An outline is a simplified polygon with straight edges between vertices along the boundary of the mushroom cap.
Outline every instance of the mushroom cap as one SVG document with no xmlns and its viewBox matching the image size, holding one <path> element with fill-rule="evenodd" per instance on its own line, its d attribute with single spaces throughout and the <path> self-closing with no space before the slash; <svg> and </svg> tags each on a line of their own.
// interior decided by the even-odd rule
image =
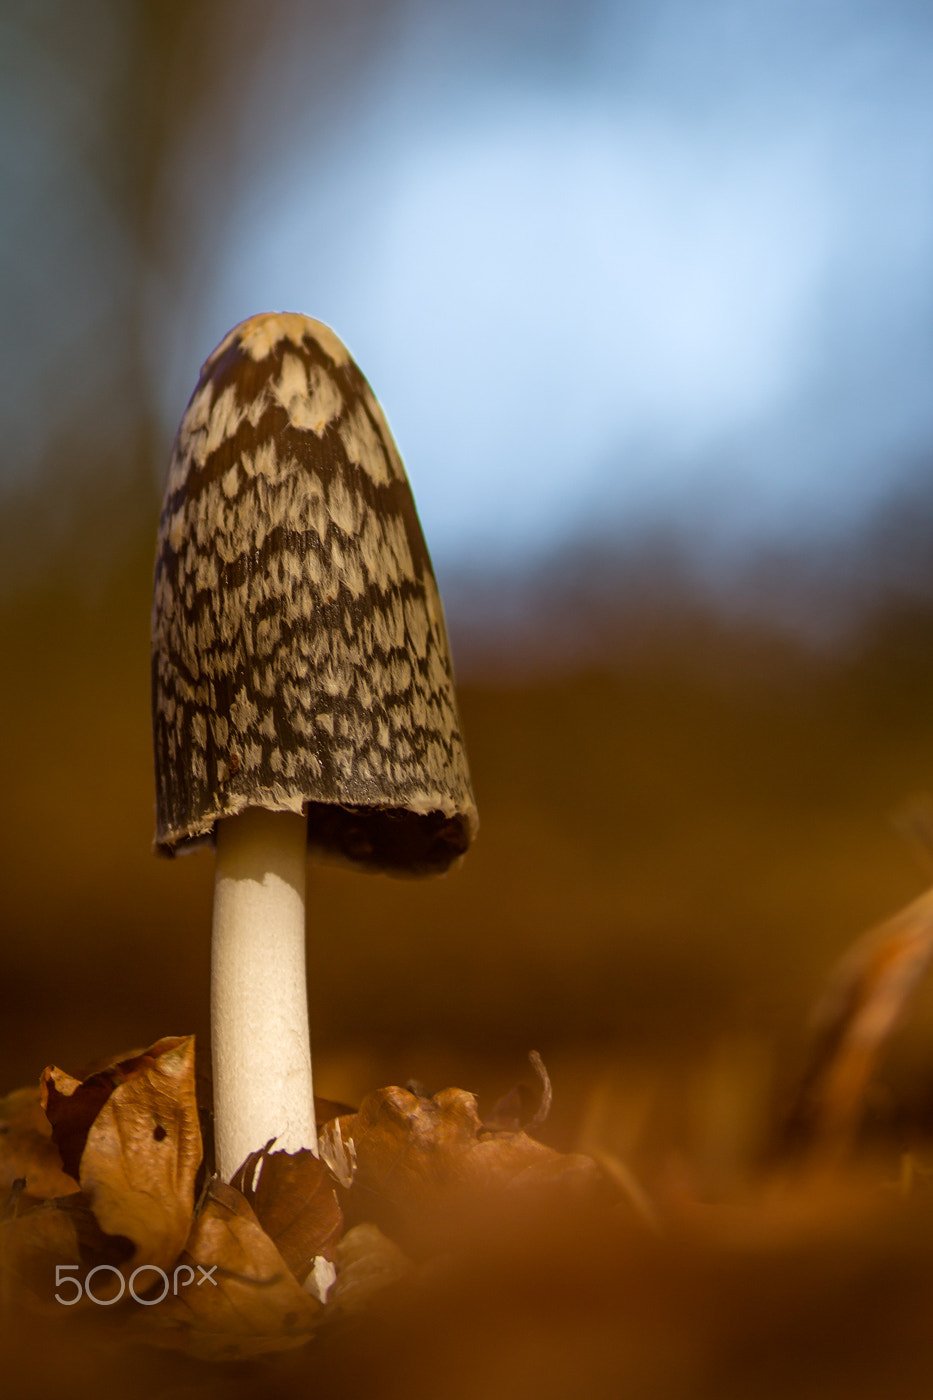
<svg viewBox="0 0 933 1400">
<path fill-rule="evenodd" d="M 402 461 L 371 388 L 339 339 L 327 326 L 298 314 L 264 314 L 235 326 L 205 362 L 174 444 L 158 539 L 152 626 L 152 693 L 157 802 L 156 850 L 167 853 L 211 840 L 217 821 L 250 807 L 308 813 L 309 846 L 323 859 L 402 874 L 441 872 L 465 851 L 478 826 L 456 706 L 445 622 L 434 575 Z"/>
</svg>

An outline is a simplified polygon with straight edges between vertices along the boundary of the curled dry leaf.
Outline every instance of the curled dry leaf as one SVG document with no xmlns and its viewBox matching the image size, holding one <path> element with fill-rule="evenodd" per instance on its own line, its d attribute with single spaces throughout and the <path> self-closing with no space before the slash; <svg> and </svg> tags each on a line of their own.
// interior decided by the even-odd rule
<svg viewBox="0 0 933 1400">
<path fill-rule="evenodd" d="M 175 1292 L 150 1309 L 140 1320 L 135 1332 L 139 1339 L 180 1349 L 206 1360 L 239 1359 L 302 1345 L 316 1328 L 322 1307 L 302 1289 L 241 1192 L 215 1178 L 211 1184 L 174 1273 L 180 1282 Z"/>
<path fill-rule="evenodd" d="M 170 1268 L 185 1243 L 191 1225 L 195 1178 L 202 1156 L 194 1087 L 194 1037 L 162 1039 L 144 1052 L 80 1082 L 52 1067 L 43 1076 L 46 1109 L 68 1173 L 75 1175 L 103 1233 L 128 1239 L 134 1247 L 125 1267 L 130 1269 L 145 1265 Z"/>
<path fill-rule="evenodd" d="M 522 1133 L 487 1128 L 479 1117 L 475 1095 L 452 1087 L 429 1098 L 392 1086 L 366 1096 L 357 1114 L 340 1122 L 342 1140 L 355 1151 L 357 1170 L 349 1196 L 358 1214 L 382 1224 L 390 1233 L 417 1247 L 465 1206 L 502 1198 L 503 1193 L 559 1191 L 565 1200 L 588 1196 L 605 1185 L 605 1177 L 591 1158 L 560 1154 Z"/>
<path fill-rule="evenodd" d="M 53 1065 L 44 1070 L 40 1080 L 41 1103 L 51 1128 L 53 1140 L 60 1153 L 64 1171 L 78 1182 L 80 1174 L 80 1164 L 89 1132 L 98 1114 L 119 1081 L 116 1075 L 116 1065 L 107 1072 L 95 1073 L 84 1082 Z"/>
<path fill-rule="evenodd" d="M 19 1211 L 32 1202 L 54 1198 L 78 1191 L 78 1182 L 63 1170 L 59 1149 L 53 1141 L 51 1126 L 42 1108 L 40 1090 L 38 1086 L 17 1090 L 0 1099 L 0 1201 L 7 1199 L 15 1181 L 25 1182 L 18 1204 Z"/>
<path fill-rule="evenodd" d="M 552 1088 L 548 1073 L 538 1052 L 531 1051 L 528 1058 L 539 1081 L 539 1098 L 536 1104 L 534 1092 L 525 1084 L 518 1084 L 499 1100 L 491 1113 L 484 1121 L 486 1128 L 513 1131 L 528 1131 L 543 1124 L 549 1115 L 552 1104 Z"/>
<path fill-rule="evenodd" d="M 42 1076 L 41 1096 L 20 1100 L 18 1126 L 34 1161 L 38 1158 L 45 1172 L 34 1172 L 27 1161 L 27 1190 L 20 1194 L 2 1229 L 4 1275 L 11 1297 L 29 1293 L 35 1301 L 53 1307 L 59 1288 L 59 1270 L 63 1268 L 73 1276 L 69 1304 L 79 1292 L 87 1303 L 83 1280 L 96 1268 L 95 1299 L 102 1303 L 124 1292 L 126 1275 L 141 1264 L 170 1267 L 185 1241 L 191 1222 L 194 1177 L 200 1161 L 200 1141 L 193 1103 L 193 1039 L 174 1039 L 160 1041 L 150 1049 L 81 1081 L 51 1066 Z M 46 1106 L 47 1138 L 35 1118 L 35 1104 Z"/>
<path fill-rule="evenodd" d="M 325 1164 L 306 1149 L 294 1153 L 270 1152 L 268 1146 L 251 1155 L 230 1182 L 245 1196 L 266 1233 L 276 1246 L 298 1283 L 304 1283 L 317 1257 L 328 1257 L 342 1229 L 342 1214 L 336 1198 L 332 1177 Z"/>
<path fill-rule="evenodd" d="M 821 1159 L 836 1159 L 848 1149 L 857 1128 L 866 1086 L 888 1037 L 903 1017 L 933 955 L 933 889 L 879 927 L 860 938 L 838 964 L 814 1013 L 814 1043 L 809 1064 L 785 1124 L 784 1150 Z"/>
</svg>

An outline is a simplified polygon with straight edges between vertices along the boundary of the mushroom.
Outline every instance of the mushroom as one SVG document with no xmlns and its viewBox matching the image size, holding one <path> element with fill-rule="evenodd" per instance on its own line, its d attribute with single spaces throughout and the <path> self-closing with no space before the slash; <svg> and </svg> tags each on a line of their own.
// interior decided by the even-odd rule
<svg viewBox="0 0 933 1400">
<path fill-rule="evenodd" d="M 461 736 L 442 606 L 407 477 L 381 409 L 345 346 L 327 326 L 298 314 L 264 314 L 238 324 L 207 359 L 177 434 L 160 523 L 153 603 L 152 685 L 157 807 L 156 851 L 170 855 L 204 843 L 216 844 L 212 963 L 212 1035 L 217 1168 L 224 1180 L 273 1137 L 283 1150 L 317 1149 L 308 1028 L 305 959 L 305 856 L 391 874 L 424 875 L 446 871 L 465 851 L 478 825 Z"/>
</svg>

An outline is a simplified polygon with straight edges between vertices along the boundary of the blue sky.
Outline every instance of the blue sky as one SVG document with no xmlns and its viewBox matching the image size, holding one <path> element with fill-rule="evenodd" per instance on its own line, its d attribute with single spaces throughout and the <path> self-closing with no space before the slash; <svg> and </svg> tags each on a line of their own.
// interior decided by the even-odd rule
<svg viewBox="0 0 933 1400">
<path fill-rule="evenodd" d="M 231 324 L 262 309 L 301 310 L 329 322 L 349 345 L 382 401 L 409 469 L 432 551 L 440 565 L 483 567 L 530 559 L 579 535 L 618 539 L 658 522 L 682 528 L 701 556 L 736 558 L 775 538 L 815 546 L 853 529 L 932 458 L 933 432 L 933 13 L 909 0 L 656 0 L 651 5 L 553 0 L 437 4 L 414 0 L 389 8 L 378 34 L 348 27 L 325 43 L 315 30 L 316 6 L 272 0 L 263 47 L 243 45 L 251 7 L 231 0 L 229 27 L 215 38 L 224 79 L 164 175 L 163 206 L 172 271 L 150 269 L 148 363 L 166 448 L 203 359 Z M 118 230 L 68 170 L 58 172 L 68 219 L 43 227 L 49 276 L 70 277 L 74 336 L 104 310 L 84 303 L 69 259 L 76 231 L 109 272 L 110 315 L 118 316 L 126 276 Z M 91 362 L 74 369 L 62 393 L 90 401 Z M 43 146 L 38 136 L 19 165 L 39 169 Z M 12 372 L 28 388 L 31 360 L 21 353 Z M 95 82 L 103 58 L 89 48 L 85 62 Z"/>
<path fill-rule="evenodd" d="M 716 552 L 797 531 L 806 539 L 851 528 L 914 469 L 933 441 L 933 49 L 906 5 L 660 2 L 635 24 L 630 7 L 597 4 L 576 13 L 552 4 L 538 16 L 518 5 L 513 26 L 494 25 L 491 11 L 411 5 L 347 105 L 353 119 L 301 92 L 302 29 L 285 32 L 255 74 L 240 135 L 240 189 L 215 254 L 215 278 L 199 299 L 199 354 L 235 320 L 258 309 L 300 309 L 329 321 L 350 345 L 383 402 L 409 467 L 433 550 L 457 562 L 535 554 L 574 533 L 625 531 L 659 518 L 682 522 Z"/>
</svg>

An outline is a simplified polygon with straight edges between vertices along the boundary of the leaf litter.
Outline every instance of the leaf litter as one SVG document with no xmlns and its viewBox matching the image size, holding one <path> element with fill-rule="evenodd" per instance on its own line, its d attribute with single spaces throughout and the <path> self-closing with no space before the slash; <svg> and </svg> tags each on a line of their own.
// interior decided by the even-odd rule
<svg viewBox="0 0 933 1400">
<path fill-rule="evenodd" d="M 195 1091 L 194 1038 L 168 1037 L 78 1078 L 50 1065 L 36 1089 L 20 1089 L 0 1100 L 0 1175 L 5 1201 L 0 1227 L 3 1297 L 15 1310 L 62 1318 L 58 1270 L 81 1296 L 73 1306 L 112 1340 L 150 1345 L 206 1361 L 247 1363 L 352 1329 L 358 1337 L 405 1305 L 425 1308 L 482 1256 L 496 1267 L 471 1286 L 502 1298 L 519 1260 L 541 1255 L 564 1290 L 581 1287 L 578 1240 L 594 1277 L 638 1258 L 648 1280 L 671 1247 L 779 1258 L 824 1239 L 848 1239 L 856 1225 L 874 1239 L 896 1200 L 923 1190 L 923 1173 L 908 1165 L 897 1182 L 855 1169 L 860 1107 L 889 1037 L 905 1016 L 933 951 L 933 895 L 926 895 L 853 947 L 832 976 L 818 1008 L 809 1060 L 777 1145 L 729 1199 L 709 1200 L 676 1155 L 646 1184 L 628 1160 L 588 1135 L 585 1152 L 560 1152 L 531 1136 L 548 1115 L 553 1091 L 540 1057 L 530 1056 L 537 1084 L 513 1088 L 483 1117 L 476 1096 L 463 1089 L 388 1086 L 365 1095 L 358 1108 L 319 1102 L 320 1154 L 280 1152 L 271 1142 L 247 1160 L 228 1185 L 205 1170 Z"/>
</svg>

